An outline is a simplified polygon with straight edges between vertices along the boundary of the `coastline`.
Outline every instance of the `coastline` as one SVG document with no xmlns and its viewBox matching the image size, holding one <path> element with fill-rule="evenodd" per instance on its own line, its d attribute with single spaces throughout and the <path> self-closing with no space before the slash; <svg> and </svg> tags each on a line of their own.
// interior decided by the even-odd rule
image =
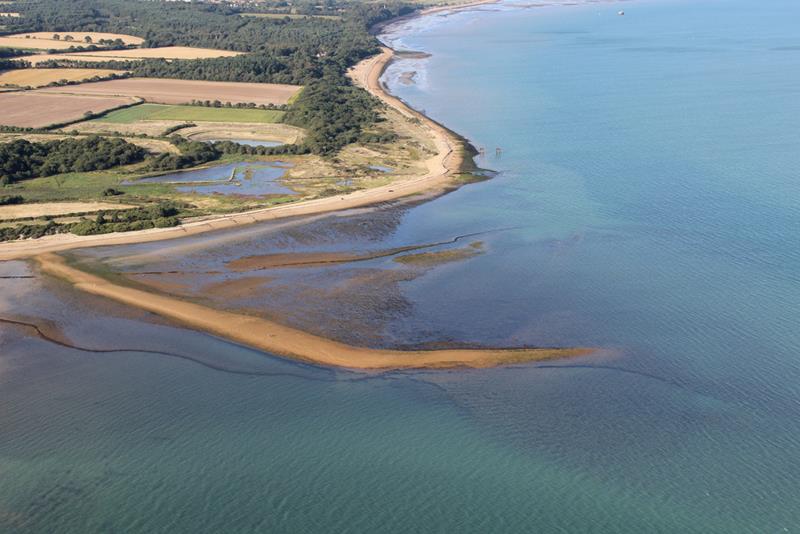
<svg viewBox="0 0 800 534">
<path fill-rule="evenodd" d="M 361 61 L 347 73 L 352 80 L 409 120 L 417 121 L 430 136 L 437 152 L 425 161 L 426 174 L 390 184 L 347 194 L 299 202 L 187 223 L 175 228 L 145 230 L 131 233 L 90 236 L 57 235 L 35 240 L 0 245 L 0 261 L 33 258 L 43 272 L 70 283 L 75 289 L 114 300 L 176 321 L 186 326 L 277 355 L 315 364 L 354 369 L 374 370 L 469 367 L 476 368 L 587 355 L 595 350 L 591 348 L 494 348 L 419 350 L 374 349 L 352 346 L 258 317 L 215 309 L 154 292 L 123 286 L 70 265 L 55 252 L 100 246 L 133 244 L 171 239 L 265 221 L 327 213 L 373 205 L 422 193 L 441 193 L 459 186 L 454 178 L 472 166 L 473 148 L 464 138 L 409 106 L 386 90 L 379 79 L 396 56 L 396 51 L 384 45 L 379 54 Z M 413 14 L 419 17 L 432 12 L 457 10 L 492 3 L 497 0 L 487 0 L 464 5 L 434 8 Z"/>
<path fill-rule="evenodd" d="M 175 298 L 115 284 L 103 278 L 68 265 L 64 258 L 52 252 L 35 257 L 41 271 L 70 283 L 76 289 L 107 298 L 177 321 L 186 326 L 277 355 L 314 364 L 352 369 L 373 370 L 412 369 L 418 368 L 437 369 L 465 367 L 470 368 L 483 368 L 501 365 L 582 356 L 594 351 L 589 348 L 523 348 L 501 349 L 455 349 L 407 351 L 356 347 L 279 324 L 265 319 L 242 314 L 218 310 Z"/>
<path fill-rule="evenodd" d="M 453 179 L 471 163 L 472 148 L 465 139 L 432 119 L 406 105 L 402 100 L 386 91 L 380 81 L 381 76 L 397 52 L 383 45 L 379 54 L 363 60 L 349 70 L 348 75 L 354 82 L 410 120 L 418 120 L 431 136 L 437 150 L 436 154 L 425 161 L 427 172 L 423 175 L 385 185 L 336 196 L 313 199 L 188 222 L 176 227 L 86 236 L 60 234 L 34 239 L 0 243 L 0 261 L 32 258 L 39 254 L 100 246 L 133 244 L 173 239 L 265 221 L 334 212 L 400 200 L 421 193 L 440 193 L 461 186 Z M 487 0 L 458 6 L 443 6 L 420 11 L 409 16 L 416 17 L 439 11 L 464 9 L 478 5 L 493 3 L 498 0 Z M 396 24 L 403 17 L 389 21 Z"/>
</svg>

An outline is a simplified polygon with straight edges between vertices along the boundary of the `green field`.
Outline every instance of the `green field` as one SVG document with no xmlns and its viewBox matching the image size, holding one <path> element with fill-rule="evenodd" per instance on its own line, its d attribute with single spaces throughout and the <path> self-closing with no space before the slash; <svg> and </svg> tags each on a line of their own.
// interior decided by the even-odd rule
<svg viewBox="0 0 800 534">
<path fill-rule="evenodd" d="M 254 123 L 276 123 L 282 119 L 284 112 L 275 110 L 246 109 L 234 108 L 219 108 L 195 106 L 148 104 L 142 104 L 111 112 L 97 120 L 98 122 L 126 124 L 144 120 L 163 120 L 209 122 Z"/>
</svg>

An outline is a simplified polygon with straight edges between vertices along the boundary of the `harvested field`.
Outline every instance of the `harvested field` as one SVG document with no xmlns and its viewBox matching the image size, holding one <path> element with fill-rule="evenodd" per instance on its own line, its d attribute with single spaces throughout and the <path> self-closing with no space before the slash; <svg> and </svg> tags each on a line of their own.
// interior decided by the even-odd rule
<svg viewBox="0 0 800 534">
<path fill-rule="evenodd" d="M 142 147 L 152 153 L 179 153 L 177 147 L 168 141 L 153 139 L 147 139 L 132 137 L 121 137 L 126 141 L 132 144 Z M 44 142 L 68 138 L 74 138 L 74 136 L 63 133 L 61 134 L 0 134 L 0 143 L 10 142 L 16 139 L 24 139 L 33 142 Z"/>
<path fill-rule="evenodd" d="M 0 86 L 33 87 L 44 87 L 51 83 L 63 80 L 72 81 L 82 81 L 90 79 L 94 77 L 108 77 L 115 74 L 123 74 L 123 71 L 104 69 L 84 69 L 64 68 L 62 69 L 20 69 L 7 71 L 0 73 Z"/>
<path fill-rule="evenodd" d="M 35 67 L 42 63 L 53 60 L 62 62 L 69 61 L 94 62 L 104 62 L 109 61 L 109 58 L 86 56 L 82 56 L 72 53 L 65 53 L 61 54 L 40 54 L 25 56 L 18 56 L 11 59 L 28 61 L 33 67 Z"/>
<path fill-rule="evenodd" d="M 192 59 L 199 59 L 236 56 L 242 53 L 222 50 L 173 46 L 175 47 L 147 48 L 142 48 L 123 50 L 115 50 L 80 52 L 65 54 L 46 54 L 26 57 L 33 65 L 50 60 L 65 60 L 95 62 L 115 60 L 124 61 L 134 61 L 142 59 L 165 59 L 169 60 Z M 17 48 L 27 48 L 18 44 Z M 12 46 L 1 44 L 0 46 Z"/>
<path fill-rule="evenodd" d="M 112 210 L 131 209 L 137 207 L 131 205 L 103 202 L 49 202 L 45 203 L 24 204 L 18 205 L 0 206 L 0 220 L 9 220 L 40 217 L 47 216 L 56 216 L 76 214 L 92 213 L 103 210 Z"/>
<path fill-rule="evenodd" d="M 113 112 L 97 120 L 101 122 L 128 124 L 140 121 L 175 121 L 179 123 L 192 122 L 210 122 L 259 123 L 272 123 L 280 121 L 285 112 L 273 110 L 227 108 L 216 108 L 200 106 L 141 104 L 141 105 Z"/>
<path fill-rule="evenodd" d="M 55 134 L 6 133 L 0 133 L 0 143 L 5 143 L 13 141 L 17 139 L 24 139 L 30 142 L 45 142 L 69 138 L 74 138 L 74 136 L 65 133 Z M 122 137 L 128 142 L 140 146 L 153 153 L 177 153 L 180 151 L 172 143 L 162 140 L 137 138 L 135 137 Z"/>
<path fill-rule="evenodd" d="M 300 128 L 281 123 L 269 124 L 223 123 L 209 122 L 181 130 L 181 134 L 185 137 L 194 140 L 203 141 L 232 139 L 239 140 L 272 141 L 288 144 L 298 142 L 304 135 L 304 131 Z"/>
<path fill-rule="evenodd" d="M 224 82 L 147 78 L 128 78 L 73 86 L 48 88 L 41 91 L 62 93 L 124 96 L 133 96 L 142 98 L 146 101 L 165 104 L 178 104 L 189 103 L 193 100 L 206 100 L 236 103 L 275 104 L 286 104 L 292 96 L 300 90 L 299 86 L 275 84 Z"/>
<path fill-rule="evenodd" d="M 63 48 L 67 48 L 71 45 L 78 46 L 84 46 L 90 44 L 97 46 L 102 46 L 97 43 L 101 40 L 115 40 L 120 39 L 127 45 L 140 45 L 144 42 L 143 38 L 130 35 L 122 34 L 99 32 L 78 32 L 34 32 L 14 34 L 6 36 L 10 38 L 21 39 L 28 41 L 32 40 L 46 42 L 46 46 L 36 47 L 45 49 L 54 48 L 62 48 L 61 46 L 50 46 L 49 43 L 62 44 L 67 44 Z M 53 39 L 53 35 L 60 35 L 60 40 Z M 65 40 L 68 36 L 73 38 L 71 41 Z M 87 37 L 91 39 L 91 43 L 86 42 Z"/>
<path fill-rule="evenodd" d="M 91 120 L 68 125 L 63 131 L 70 132 L 75 131 L 88 134 L 113 134 L 118 133 L 124 135 L 135 135 L 144 134 L 154 136 L 160 136 L 169 128 L 182 124 L 184 121 L 156 121 L 152 120 L 127 123 L 108 122 L 101 120 Z"/>
<path fill-rule="evenodd" d="M 187 46 L 167 46 L 162 48 L 139 48 L 131 50 L 96 50 L 92 52 L 78 52 L 67 54 L 42 54 L 34 56 L 25 56 L 25 60 L 30 62 L 34 66 L 45 61 L 55 60 L 68 61 L 86 61 L 90 62 L 109 61 L 136 61 L 142 59 L 206 59 L 210 58 L 238 56 L 242 52 L 232 52 L 228 50 L 214 50 L 210 48 L 191 48 Z M 18 45 L 16 48 L 25 48 Z"/>
<path fill-rule="evenodd" d="M 282 143 L 297 143 L 304 135 L 304 131 L 300 128 L 280 123 L 245 123 L 223 122 L 203 122 L 197 121 L 197 126 L 183 129 L 178 132 L 183 136 L 195 140 L 201 141 L 222 140 L 226 139 L 237 140 L 272 141 Z M 132 122 L 112 122 L 107 118 L 138 106 L 113 112 L 101 119 L 82 122 L 70 125 L 64 129 L 65 133 L 75 131 L 85 134 L 113 134 L 132 135 L 145 134 L 153 136 L 160 136 L 169 128 L 185 123 L 185 121 L 173 120 L 139 120 Z"/>
<path fill-rule="evenodd" d="M 10 92 L 0 93 L 0 108 L 3 112 L 0 116 L 0 125 L 27 127 L 42 127 L 78 119 L 88 112 L 97 113 L 136 102 L 135 98 L 123 97 L 77 96 L 58 94 L 44 94 L 38 91 L 28 91 L 26 92 Z"/>
<path fill-rule="evenodd" d="M 180 153 L 179 149 L 169 141 L 148 139 L 130 138 L 124 137 L 123 139 L 132 144 L 142 147 L 152 153 Z"/>
<path fill-rule="evenodd" d="M 243 54 L 242 53 L 233 51 L 214 49 L 201 48 L 177 46 L 169 46 L 171 47 L 146 48 L 123 50 L 95 51 L 76 54 L 79 55 L 88 55 L 105 58 L 106 60 L 110 58 L 135 59 L 149 59 L 153 58 L 164 59 L 202 59 L 224 57 L 231 57 Z"/>
<path fill-rule="evenodd" d="M 27 39 L 23 37 L 3 36 L 0 39 L 0 47 L 4 47 L 21 49 L 48 50 L 52 49 L 57 50 L 65 50 L 73 46 L 81 46 L 81 43 L 50 40 L 38 39 Z"/>
</svg>

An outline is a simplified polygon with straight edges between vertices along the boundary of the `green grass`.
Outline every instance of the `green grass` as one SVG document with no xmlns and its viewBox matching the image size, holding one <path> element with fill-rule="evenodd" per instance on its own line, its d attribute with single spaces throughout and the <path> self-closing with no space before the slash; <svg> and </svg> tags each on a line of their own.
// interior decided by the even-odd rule
<svg viewBox="0 0 800 534">
<path fill-rule="evenodd" d="M 284 112 L 275 110 L 246 109 L 234 108 L 216 108 L 197 106 L 167 105 L 151 104 L 141 104 L 135 106 L 111 112 L 96 120 L 105 123 L 128 124 L 143 120 L 164 120 L 210 122 L 253 123 L 276 123 L 282 119 Z"/>
<path fill-rule="evenodd" d="M 120 186 L 121 182 L 129 178 L 129 176 L 111 170 L 81 173 L 71 173 L 54 176 L 24 180 L 1 189 L 3 194 L 15 194 L 23 196 L 25 200 L 33 202 L 60 201 L 109 200 L 101 195 L 106 188 L 114 188 L 122 190 L 129 194 L 110 198 L 111 201 L 124 202 L 134 200 L 129 197 L 155 197 L 159 198 L 168 196 L 172 191 L 169 187 L 161 184 L 138 184 L 134 186 Z"/>
<path fill-rule="evenodd" d="M 288 99 L 287 104 L 290 106 L 294 104 L 303 92 L 305 89 L 305 87 L 301 87 L 300 90 L 299 90 Z"/>
<path fill-rule="evenodd" d="M 169 184 L 135 182 L 136 178 L 151 174 L 142 172 L 143 164 L 137 164 L 127 167 L 102 171 L 69 173 L 46 177 L 23 180 L 4 187 L 0 186 L 0 196 L 22 195 L 26 202 L 80 201 L 90 201 L 97 200 L 135 204 L 153 200 L 168 200 L 188 197 Z M 251 161 L 245 156 L 231 155 L 222 157 L 217 161 L 208 164 L 212 166 L 241 161 Z M 101 194 L 108 188 L 114 188 L 126 193 L 119 196 L 105 197 Z M 217 199 L 224 205 L 236 206 L 240 201 L 234 197 Z M 132 182 L 123 186 L 122 182 Z"/>
</svg>

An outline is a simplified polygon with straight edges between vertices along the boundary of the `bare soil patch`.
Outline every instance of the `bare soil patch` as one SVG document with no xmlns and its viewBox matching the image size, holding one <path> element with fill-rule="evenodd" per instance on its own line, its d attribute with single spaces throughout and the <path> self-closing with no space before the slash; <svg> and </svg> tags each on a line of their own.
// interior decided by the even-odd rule
<svg viewBox="0 0 800 534">
<path fill-rule="evenodd" d="M 131 209 L 137 207 L 131 205 L 102 202 L 54 202 L 50 203 L 42 203 L 0 206 L 0 220 L 8 220 L 41 217 L 46 216 L 57 216 L 75 214 L 92 213 L 103 210 L 114 210 Z"/>
<path fill-rule="evenodd" d="M 154 139 L 147 139 L 132 137 L 122 137 L 128 142 L 140 146 L 153 153 L 161 153 L 165 152 L 172 153 L 177 153 L 180 151 L 173 144 L 167 141 Z M 8 133 L 6 134 L 0 134 L 0 143 L 4 143 L 13 141 L 17 139 L 24 139 L 30 142 L 45 142 L 74 137 L 65 133 L 57 134 L 46 134 Z"/>
<path fill-rule="evenodd" d="M 64 48 L 92 44 L 99 46 L 98 42 L 101 40 L 115 40 L 119 39 L 128 45 L 140 45 L 144 42 L 143 38 L 130 35 L 101 32 L 34 32 L 14 34 L 7 36 L 8 38 L 23 39 L 27 41 L 34 41 L 45 44 L 44 48 L 62 48 L 61 46 L 51 46 L 51 42 L 57 45 L 67 45 L 62 47 Z M 92 41 L 90 44 L 85 41 L 88 36 Z M 59 40 L 53 39 L 54 35 L 59 35 Z M 73 40 L 64 40 L 69 36 Z M 34 48 L 32 45 L 27 48 Z"/>
<path fill-rule="evenodd" d="M 45 94 L 38 91 L 29 91 L 25 92 L 10 92 L 0 93 L 0 108 L 3 112 L 0 116 L 0 125 L 27 127 L 42 127 L 78 119 L 88 112 L 96 113 L 105 111 L 136 102 L 136 99 L 129 97 L 105 97 L 85 95 Z"/>
<path fill-rule="evenodd" d="M 280 123 L 268 124 L 228 123 L 203 123 L 196 126 L 182 130 L 181 134 L 190 139 L 201 141 L 232 139 L 241 139 L 261 141 L 273 141 L 285 143 L 297 143 L 304 135 L 304 131 L 300 128 Z"/>
<path fill-rule="evenodd" d="M 43 87 L 51 83 L 64 80 L 69 81 L 82 81 L 90 79 L 94 77 L 108 77 L 114 74 L 122 74 L 124 71 L 104 69 L 55 68 L 57 69 L 19 69 L 7 71 L 0 73 L 0 85 L 23 87 Z"/>
<path fill-rule="evenodd" d="M 193 59 L 200 59 L 237 56 L 240 52 L 202 48 L 181 47 L 142 48 L 123 50 L 115 50 L 80 52 L 65 54 L 46 54 L 16 58 L 23 59 L 34 65 L 49 60 L 66 60 L 96 62 L 115 60 L 124 61 L 134 61 L 144 59 L 163 59 L 170 60 Z M 24 43 L 3 45 L 0 37 L 0 46 L 13 46 L 17 48 L 25 48 Z M 33 40 L 21 39 L 29 43 Z M 44 47 L 43 49 L 54 48 L 58 47 Z M 16 38 L 15 42 L 20 40 Z M 26 48 L 34 48 L 30 46 Z"/>
<path fill-rule="evenodd" d="M 140 97 L 149 102 L 168 104 L 178 104 L 189 103 L 193 100 L 206 100 L 236 103 L 275 104 L 285 104 L 301 87 L 292 85 L 228 82 L 215 82 L 188 80 L 142 78 L 129 78 L 62 87 L 53 87 L 40 90 L 49 93 Z"/>
<path fill-rule="evenodd" d="M 160 136 L 169 128 L 182 124 L 183 121 L 168 121 L 164 120 L 152 121 L 139 121 L 132 123 L 113 123 L 92 120 L 71 124 L 63 130 L 69 132 L 76 131 L 89 134 L 110 134 L 119 133 L 125 135 L 133 135 L 144 134 L 154 136 Z"/>
</svg>

